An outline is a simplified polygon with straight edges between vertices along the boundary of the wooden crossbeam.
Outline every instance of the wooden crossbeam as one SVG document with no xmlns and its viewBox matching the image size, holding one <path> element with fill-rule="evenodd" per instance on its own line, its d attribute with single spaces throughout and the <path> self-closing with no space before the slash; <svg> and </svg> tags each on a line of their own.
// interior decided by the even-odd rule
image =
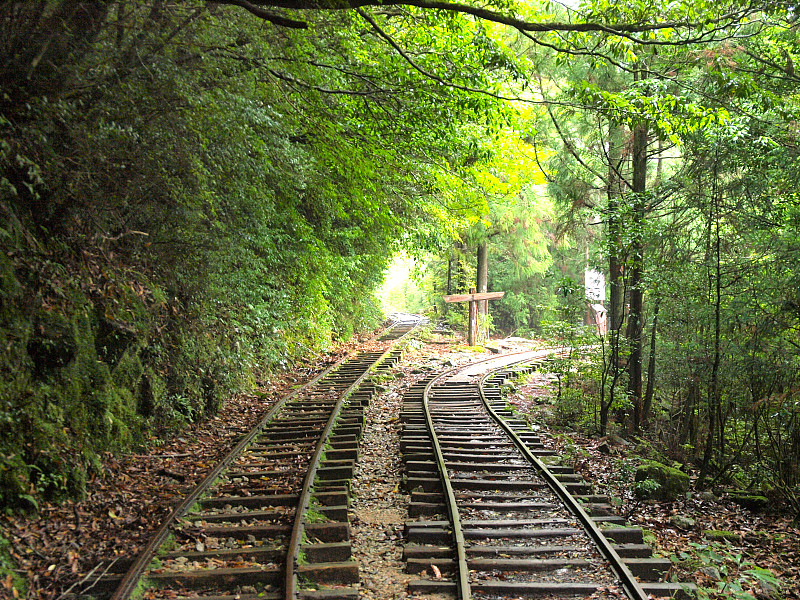
<svg viewBox="0 0 800 600">
<path fill-rule="evenodd" d="M 499 299 L 503 297 L 506 292 L 489 292 L 465 294 L 446 295 L 442 297 L 445 303 L 463 302 L 468 302 L 486 300 Z"/>
</svg>

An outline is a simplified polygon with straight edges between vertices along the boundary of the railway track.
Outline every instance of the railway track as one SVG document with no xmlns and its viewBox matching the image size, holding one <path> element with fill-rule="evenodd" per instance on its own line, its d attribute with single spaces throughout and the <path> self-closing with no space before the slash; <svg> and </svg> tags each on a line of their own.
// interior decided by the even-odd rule
<svg viewBox="0 0 800 600">
<path fill-rule="evenodd" d="M 388 369 L 402 357 L 396 343 L 411 333 L 420 321 L 397 322 L 377 340 L 381 349 L 356 355 L 333 365 L 309 383 L 276 402 L 265 416 L 174 510 L 138 557 L 118 562 L 128 569 L 123 573 L 107 573 L 87 583 L 79 597 L 124 600 L 131 598 L 204 598 L 208 600 L 255 600 L 304 599 L 349 600 L 357 598 L 358 564 L 350 558 L 348 507 L 348 492 L 364 418 L 364 408 L 376 391 L 367 378 L 374 370 Z"/>
<path fill-rule="evenodd" d="M 501 387 L 508 379 L 530 371 L 546 357 L 544 351 L 503 356 L 427 378 L 406 393 L 401 419 L 404 424 L 401 444 L 411 498 L 404 554 L 408 571 L 419 575 L 409 583 L 409 591 L 420 595 L 443 594 L 463 600 L 471 598 L 625 598 L 643 600 L 649 597 L 686 597 L 686 585 L 660 582 L 671 561 L 653 557 L 651 549 L 643 543 L 642 529 L 626 526 L 622 518 L 615 515 L 606 497 L 593 495 L 589 486 L 545 446 L 524 421 L 516 420 L 502 398 Z"/>
</svg>

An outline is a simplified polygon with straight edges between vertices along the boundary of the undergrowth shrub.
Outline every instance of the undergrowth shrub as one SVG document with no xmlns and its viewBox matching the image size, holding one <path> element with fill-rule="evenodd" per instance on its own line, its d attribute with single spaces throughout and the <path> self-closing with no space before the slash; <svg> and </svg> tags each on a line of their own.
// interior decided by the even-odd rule
<svg viewBox="0 0 800 600">
<path fill-rule="evenodd" d="M 778 599 L 784 597 L 782 591 L 785 583 L 768 569 L 760 567 L 729 542 L 713 542 L 706 544 L 690 542 L 688 551 L 681 551 L 676 555 L 671 557 L 672 561 L 688 570 L 695 569 L 701 571 L 702 581 L 697 587 L 696 597 L 700 600 L 718 600 L 730 598 L 737 600 Z"/>
</svg>

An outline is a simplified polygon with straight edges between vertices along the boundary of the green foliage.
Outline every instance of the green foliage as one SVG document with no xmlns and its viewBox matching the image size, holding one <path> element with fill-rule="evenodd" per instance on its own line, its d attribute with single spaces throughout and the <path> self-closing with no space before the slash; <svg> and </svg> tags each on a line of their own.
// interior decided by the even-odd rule
<svg viewBox="0 0 800 600">
<path fill-rule="evenodd" d="M 541 182 L 536 180 L 532 174 L 517 198 L 496 203 L 490 215 L 494 231 L 490 231 L 490 289 L 504 290 L 506 294 L 502 300 L 493 304 L 492 314 L 496 327 L 524 337 L 531 337 L 542 333 L 542 322 L 551 317 L 554 307 L 554 295 L 557 279 L 553 274 L 556 269 L 557 248 L 553 242 L 554 218 L 552 203 L 543 193 Z"/>
<path fill-rule="evenodd" d="M 403 312 L 418 314 L 426 312 L 429 307 L 426 302 L 426 298 L 420 286 L 415 279 L 415 267 L 412 259 L 399 255 L 394 259 L 386 273 L 386 278 L 379 294 L 382 308 L 384 313 L 388 314 L 392 312 Z"/>
<path fill-rule="evenodd" d="M 614 419 L 632 434 L 660 435 L 666 456 L 701 467 L 701 481 L 711 478 L 746 487 L 771 487 L 798 515 L 798 415 L 796 394 L 798 365 L 797 254 L 798 155 L 796 151 L 798 110 L 797 79 L 798 41 L 795 24 L 783 13 L 764 8 L 757 16 L 742 13 L 717 41 L 708 20 L 687 31 L 663 29 L 627 36 L 586 32 L 549 36 L 552 43 L 571 52 L 555 58 L 535 46 L 527 50 L 528 59 L 539 68 L 539 94 L 559 102 L 542 113 L 531 112 L 527 128 L 539 145 L 554 148 L 545 164 L 549 191 L 556 203 L 561 234 L 573 237 L 586 252 L 584 261 L 609 273 L 614 267 L 621 276 L 613 284 L 619 293 L 616 325 L 601 342 L 594 373 L 585 375 L 587 384 L 598 391 L 594 417 L 603 432 Z M 585 2 L 577 11 L 585 17 L 610 20 L 669 19 L 679 7 L 689 15 L 721 15 L 729 5 Z M 647 129 L 644 191 L 636 187 L 632 155 L 635 130 Z M 637 345 L 644 348 L 643 371 L 653 361 L 648 398 L 631 375 Z M 644 295 L 639 324 L 633 318 L 632 287 Z M 691 35 L 703 45 L 675 43 Z"/>
<path fill-rule="evenodd" d="M 0 254 L 0 434 L 2 501 L 30 507 L 43 498 L 77 494 L 104 450 L 123 450 L 220 410 L 226 396 L 381 320 L 375 292 L 394 253 L 415 247 L 434 253 L 425 305 L 446 292 L 466 291 L 475 279 L 475 248 L 489 243 L 491 289 L 507 291 L 492 313 L 496 327 L 525 335 L 541 334 L 545 322 L 568 351 L 558 368 L 562 418 L 606 425 L 611 410 L 625 421 L 629 405 L 640 408 L 626 362 L 637 358 L 620 343 L 644 338 L 620 324 L 591 363 L 577 350 L 596 342 L 578 330 L 584 299 L 576 291 L 585 265 L 617 260 L 623 288 L 637 271 L 646 314 L 657 298 L 662 311 L 651 360 L 659 359 L 651 412 L 673 453 L 690 448 L 706 470 L 741 463 L 733 478 L 764 478 L 798 510 L 798 365 L 798 157 L 797 34 L 785 7 L 685 1 L 674 3 L 590 1 L 569 9 L 552 2 L 519 6 L 500 0 L 491 7 L 532 19 L 635 25 L 626 33 L 611 30 L 540 33 L 531 41 L 469 15 L 407 7 L 400 11 L 315 11 L 305 14 L 310 31 L 283 28 L 219 3 L 98 2 L 76 15 L 71 1 L 8 3 L 0 7 L 2 96 L 0 100 Z M 633 185 L 630 134 L 647 126 L 646 150 L 658 167 L 645 172 L 645 192 Z M 692 27 L 649 27 L 641 24 L 692 20 Z M 463 319 L 463 306 L 447 313 L 452 323 Z"/>
<path fill-rule="evenodd" d="M 326 522 L 331 520 L 328 517 L 319 511 L 317 507 L 310 506 L 305 514 L 305 521 L 308 523 L 321 523 Z"/>
<path fill-rule="evenodd" d="M 734 598 L 738 600 L 754 600 L 765 597 L 779 598 L 783 582 L 769 570 L 756 565 L 742 553 L 734 548 L 729 542 L 713 542 L 709 544 L 701 544 L 690 542 L 691 552 L 681 551 L 677 556 L 671 557 L 673 561 L 702 568 L 705 575 L 717 580 L 712 582 L 712 586 L 698 586 L 698 597 L 702 600 L 710 600 L 720 598 Z"/>
<path fill-rule="evenodd" d="M 650 499 L 659 497 L 662 486 L 658 481 L 650 478 L 646 478 L 635 482 L 633 490 L 636 498 L 643 499 Z"/>
<path fill-rule="evenodd" d="M 635 488 L 634 477 L 635 472 L 634 459 L 624 457 L 613 461 L 611 471 L 607 483 L 609 496 L 613 504 L 619 507 L 626 507 L 625 512 L 626 515 L 631 514 L 630 491 Z"/>
<path fill-rule="evenodd" d="M 37 508 L 36 497 L 61 498 L 80 494 L 88 473 L 96 469 L 98 452 L 108 449 L 123 449 L 140 440 L 135 430 L 139 423 L 136 404 L 136 393 L 142 366 L 135 354 L 141 350 L 141 342 L 120 323 L 97 311 L 72 281 L 63 277 L 66 272 L 58 267 L 38 276 L 39 304 L 21 292 L 31 287 L 31 281 L 19 280 L 8 270 L 4 289 L 14 292 L 5 295 L 3 335 L 8 352 L 0 359 L 0 367 L 5 375 L 0 390 L 0 467 L 3 483 L 0 502 L 22 508 Z M 120 299 L 110 293 L 107 300 L 112 301 Z M 11 256 L 17 251 L 6 246 Z M 63 266 L 51 261 L 50 266 Z"/>
<path fill-rule="evenodd" d="M 125 450 L 219 411 L 228 395 L 327 347 L 331 342 L 374 327 L 383 318 L 374 293 L 394 252 L 421 241 L 431 248 L 442 240 L 438 225 L 468 218 L 473 167 L 491 159 L 494 133 L 511 112 L 494 97 L 446 86 L 421 73 L 382 41 L 382 29 L 413 53 L 421 68 L 461 87 L 492 87 L 517 74 L 510 51 L 475 20 L 415 10 L 400 17 L 375 16 L 374 26 L 353 13 L 314 14 L 314 35 L 259 23 L 244 11 L 208 4 L 100 3 L 76 22 L 69 1 L 0 7 L 4 86 L 0 107 L 0 339 L 7 350 L 0 359 L 0 503 L 35 509 L 39 499 L 79 495 L 103 452 Z"/>
<path fill-rule="evenodd" d="M 477 247 L 486 243 L 488 256 L 488 290 L 505 291 L 503 299 L 490 303 L 492 328 L 523 336 L 533 335 L 540 330 L 540 320 L 550 311 L 554 279 L 551 275 L 553 264 L 552 205 L 543 192 L 544 175 L 540 167 L 538 151 L 522 141 L 510 142 L 508 137 L 517 131 L 501 131 L 495 155 L 472 169 L 479 192 L 463 189 L 463 185 L 455 188 L 465 199 L 471 199 L 474 211 L 454 233 L 459 241 L 435 254 L 428 260 L 426 290 L 433 301 L 444 311 L 448 323 L 457 328 L 466 322 L 466 305 L 442 305 L 441 295 L 448 293 L 465 293 L 476 286 Z"/>
<path fill-rule="evenodd" d="M 584 326 L 581 321 L 585 303 L 582 286 L 569 277 L 562 277 L 558 282 L 553 313 L 556 319 L 542 321 L 542 331 L 547 339 L 556 346 L 556 352 L 543 363 L 539 370 L 545 373 L 553 373 L 556 377 L 556 394 L 554 400 L 554 415 L 558 424 L 572 426 L 581 425 L 591 419 L 594 394 L 593 389 L 597 384 L 597 376 L 593 359 L 596 334 L 593 328 Z"/>
<path fill-rule="evenodd" d="M 582 446 L 578 444 L 568 435 L 556 433 L 555 432 L 554 437 L 559 444 L 561 455 L 565 458 L 565 462 L 575 466 L 580 462 L 584 460 L 589 456 L 589 452 Z"/>
</svg>

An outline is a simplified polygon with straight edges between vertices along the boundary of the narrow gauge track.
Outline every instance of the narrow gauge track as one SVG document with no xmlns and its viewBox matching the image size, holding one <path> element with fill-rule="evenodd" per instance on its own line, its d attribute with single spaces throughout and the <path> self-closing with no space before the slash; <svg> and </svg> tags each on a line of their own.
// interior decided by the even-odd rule
<svg viewBox="0 0 800 600">
<path fill-rule="evenodd" d="M 533 370 L 532 362 L 542 362 L 546 352 L 530 352 L 498 357 L 429 378 L 407 392 L 403 410 L 404 433 L 401 443 L 411 495 L 405 556 L 408 571 L 428 575 L 409 582 L 411 593 L 445 593 L 464 600 L 476 597 L 497 599 L 526 597 L 611 599 L 685 596 L 685 585 L 657 581 L 669 569 L 670 561 L 652 557 L 638 527 L 626 527 L 622 518 L 615 516 L 607 498 L 592 495 L 588 485 L 541 443 L 538 435 L 506 409 L 500 386 L 510 377 Z"/>
<path fill-rule="evenodd" d="M 403 351 L 395 349 L 397 342 L 410 334 L 422 321 L 398 321 L 376 340 L 387 347 L 339 361 L 304 386 L 277 401 L 264 417 L 176 508 L 123 575 L 107 575 L 95 581 L 78 597 L 109 597 L 113 600 L 128 600 L 135 592 L 136 598 L 204 598 L 208 600 L 267 600 L 316 598 L 351 600 L 357 597 L 358 565 L 349 556 L 348 490 L 364 419 L 363 412 L 376 389 L 365 381 L 372 370 L 386 369 L 399 360 Z"/>
</svg>

